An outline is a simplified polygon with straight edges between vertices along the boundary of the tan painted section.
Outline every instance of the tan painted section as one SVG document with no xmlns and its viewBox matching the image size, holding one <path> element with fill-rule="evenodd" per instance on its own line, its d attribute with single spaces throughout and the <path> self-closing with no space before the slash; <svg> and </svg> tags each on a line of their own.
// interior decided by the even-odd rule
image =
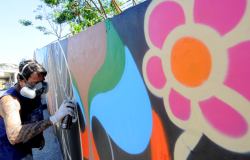
<svg viewBox="0 0 250 160">
<path fill-rule="evenodd" d="M 79 89 L 80 94 L 83 104 L 86 118 L 87 122 L 88 131 L 89 149 L 89 159 L 94 159 L 94 157 L 90 134 L 90 129 L 88 112 L 88 93 L 90 84 L 94 76 L 103 64 L 106 56 L 106 48 L 107 44 L 106 37 L 106 30 L 104 21 L 94 26 L 90 27 L 85 31 L 73 36 L 68 39 L 68 45 L 67 52 L 68 62 L 69 68 L 73 75 L 75 79 Z"/>
</svg>

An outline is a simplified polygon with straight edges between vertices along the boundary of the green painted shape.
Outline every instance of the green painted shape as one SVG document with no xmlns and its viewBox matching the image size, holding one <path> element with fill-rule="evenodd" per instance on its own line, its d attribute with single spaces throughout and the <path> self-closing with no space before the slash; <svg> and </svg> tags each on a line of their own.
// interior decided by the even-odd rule
<svg viewBox="0 0 250 160">
<path fill-rule="evenodd" d="M 125 47 L 114 27 L 109 19 L 105 19 L 105 23 L 107 38 L 107 44 L 106 57 L 102 67 L 100 69 L 95 75 L 92 80 L 89 88 L 88 97 L 88 101 L 89 119 L 90 117 L 90 108 L 92 100 L 97 94 L 104 93 L 113 89 L 119 82 L 123 74 L 125 66 Z"/>
<path fill-rule="evenodd" d="M 77 84 L 72 73 L 70 72 L 71 77 L 73 85 L 75 88 L 78 94 L 82 105 L 82 109 L 83 109 L 85 115 L 86 115 L 85 112 L 84 108 L 80 94 Z"/>
</svg>

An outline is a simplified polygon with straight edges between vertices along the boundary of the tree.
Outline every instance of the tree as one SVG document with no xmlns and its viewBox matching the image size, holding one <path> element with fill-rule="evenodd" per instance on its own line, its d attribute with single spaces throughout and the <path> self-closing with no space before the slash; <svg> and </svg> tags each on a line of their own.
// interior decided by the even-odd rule
<svg viewBox="0 0 250 160">
<path fill-rule="evenodd" d="M 113 16 L 122 12 L 120 6 L 125 4 L 125 0 L 39 0 L 43 3 L 38 6 L 34 12 L 38 13 L 35 18 L 40 20 L 45 19 L 48 21 L 53 31 L 49 31 L 46 27 L 40 26 L 34 27 L 41 31 L 46 35 L 52 34 L 56 36 L 60 39 L 61 37 L 61 33 L 66 24 L 70 24 L 70 31 L 73 35 L 78 33 L 83 30 L 100 22 L 109 17 L 113 17 Z M 33 26 L 31 21 L 24 19 L 18 21 L 24 26 Z M 141 2 L 145 0 L 133 0 L 134 4 L 139 1 Z M 46 11 L 50 8 L 50 12 Z"/>
<path fill-rule="evenodd" d="M 57 13 L 57 17 L 55 21 L 59 24 L 65 23 L 69 23 L 70 25 L 70 30 L 72 34 L 74 34 L 78 33 L 82 30 L 85 29 L 90 26 L 94 25 L 99 22 L 103 20 L 103 18 L 105 18 L 97 9 L 90 6 L 88 2 L 86 2 L 79 0 L 63 0 L 64 6 L 62 12 L 58 13 L 60 12 Z"/>
<path fill-rule="evenodd" d="M 126 2 L 120 1 L 119 0 L 117 4 L 115 0 L 109 1 L 111 2 L 105 1 L 103 0 L 102 2 L 99 0 L 62 0 L 65 5 L 64 6 L 63 11 L 57 14 L 58 16 L 55 21 L 59 24 L 64 23 L 69 23 L 70 25 L 70 30 L 72 34 L 76 34 L 90 26 L 92 26 L 96 24 L 109 17 L 111 17 L 123 11 L 118 7 Z"/>
<path fill-rule="evenodd" d="M 21 24 L 24 26 L 31 26 L 39 30 L 45 34 L 43 35 L 54 35 L 59 39 L 63 36 L 61 35 L 63 30 L 68 23 L 57 23 L 56 20 L 58 16 L 63 10 L 63 1 L 55 0 L 40 0 L 41 2 L 40 6 L 39 4 L 38 6 L 34 12 L 38 14 L 34 17 L 36 18 L 34 19 L 41 20 L 45 19 L 49 24 L 51 28 L 51 30 L 48 30 L 46 27 L 42 26 L 38 26 L 34 27 L 32 22 L 28 20 L 24 19 L 20 19 L 19 22 Z"/>
</svg>

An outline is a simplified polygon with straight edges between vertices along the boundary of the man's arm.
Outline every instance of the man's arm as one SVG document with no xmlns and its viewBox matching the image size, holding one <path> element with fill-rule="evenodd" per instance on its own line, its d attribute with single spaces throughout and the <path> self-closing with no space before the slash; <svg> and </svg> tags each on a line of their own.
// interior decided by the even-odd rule
<svg viewBox="0 0 250 160">
<path fill-rule="evenodd" d="M 5 96 L 1 98 L 1 102 L 2 116 L 4 120 L 7 136 L 11 144 L 13 145 L 20 142 L 26 141 L 32 138 L 40 133 L 44 130 L 53 125 L 49 118 L 35 123 L 27 124 L 23 125 L 21 124 L 20 113 L 20 108 L 21 110 L 20 104 L 17 99 L 11 96 Z"/>
</svg>

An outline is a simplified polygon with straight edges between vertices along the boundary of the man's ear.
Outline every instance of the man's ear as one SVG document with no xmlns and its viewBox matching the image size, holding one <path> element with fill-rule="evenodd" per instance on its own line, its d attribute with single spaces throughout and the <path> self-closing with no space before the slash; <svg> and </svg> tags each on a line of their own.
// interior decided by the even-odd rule
<svg viewBox="0 0 250 160">
<path fill-rule="evenodd" d="M 23 79 L 18 79 L 19 84 L 20 84 L 22 87 L 24 83 L 25 85 L 26 81 Z"/>
<path fill-rule="evenodd" d="M 22 83 L 22 80 L 20 79 L 18 79 L 18 83 Z"/>
</svg>

